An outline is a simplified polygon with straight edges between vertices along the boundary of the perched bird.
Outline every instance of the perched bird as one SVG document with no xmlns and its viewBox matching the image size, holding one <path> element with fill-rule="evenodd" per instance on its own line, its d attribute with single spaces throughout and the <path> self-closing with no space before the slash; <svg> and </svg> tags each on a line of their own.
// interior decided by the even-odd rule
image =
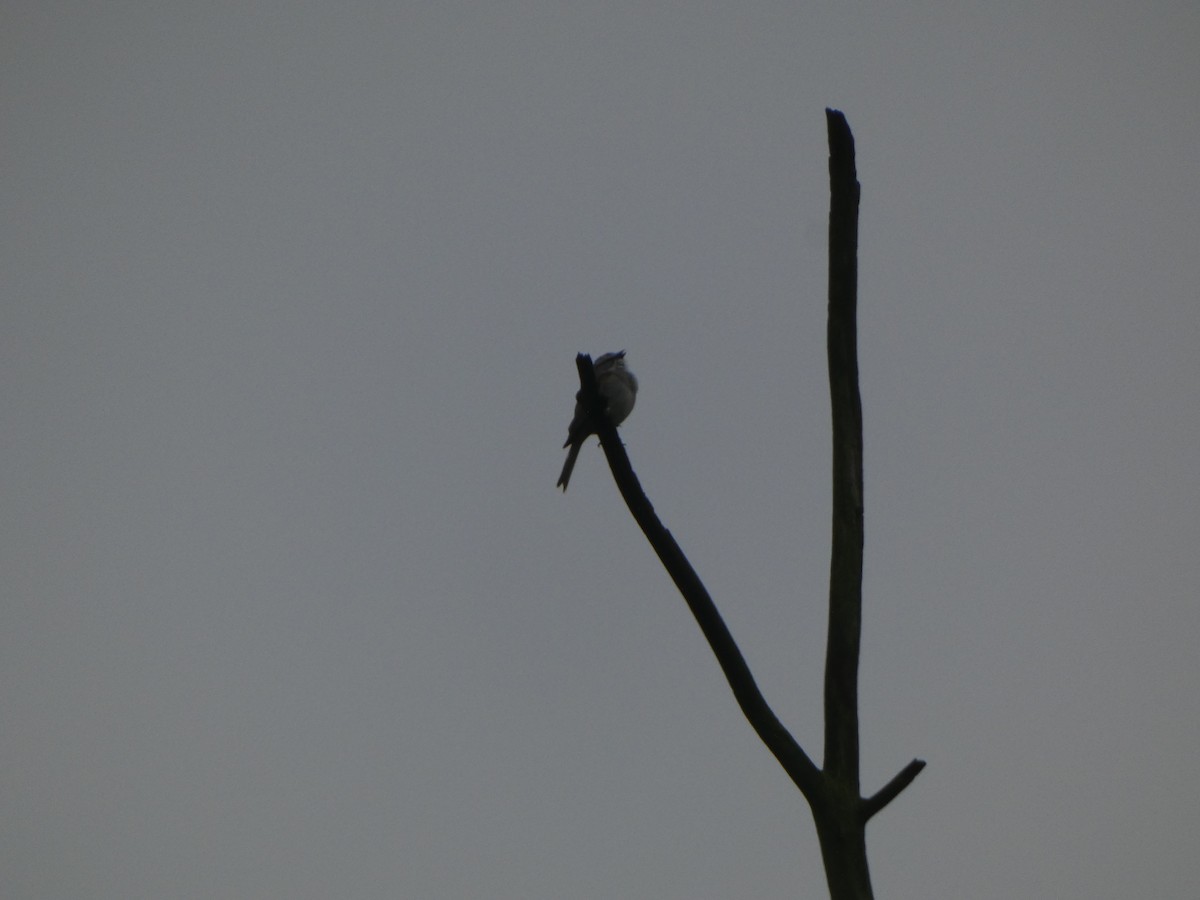
<svg viewBox="0 0 1200 900">
<path fill-rule="evenodd" d="M 605 414 L 614 427 L 624 421 L 633 408 L 638 388 L 637 378 L 625 366 L 625 351 L 603 354 L 593 363 L 599 392 L 605 403 Z M 577 396 L 574 416 L 568 428 L 568 438 L 562 447 L 570 449 L 557 483 L 565 492 L 581 447 L 586 438 L 595 432 L 594 424 Z"/>
</svg>

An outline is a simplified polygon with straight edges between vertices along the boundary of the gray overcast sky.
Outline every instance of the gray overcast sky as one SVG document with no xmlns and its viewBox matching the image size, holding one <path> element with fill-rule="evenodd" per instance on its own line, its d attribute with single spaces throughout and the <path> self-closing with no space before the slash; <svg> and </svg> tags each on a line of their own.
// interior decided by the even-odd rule
<svg viewBox="0 0 1200 900">
<path fill-rule="evenodd" d="M 622 433 L 647 492 L 712 591 L 771 703 L 807 749 L 818 755 L 828 555 L 829 427 L 824 355 L 826 106 L 843 108 L 856 135 L 863 192 L 859 306 L 867 486 L 864 655 L 861 670 L 864 792 L 874 791 L 915 755 L 930 766 L 868 830 L 879 897 L 1197 898 L 1200 819 L 1200 562 L 1200 353 L 1200 6 L 1194 3 L 825 3 L 250 2 L 6 3 L 0 62 L 0 298 L 0 881 L 6 898 L 767 898 L 826 895 L 815 834 L 804 801 L 743 720 L 697 628 L 621 503 L 596 446 L 586 446 L 566 497 L 553 489 L 576 388 L 573 354 L 626 348 L 642 394 Z"/>
</svg>

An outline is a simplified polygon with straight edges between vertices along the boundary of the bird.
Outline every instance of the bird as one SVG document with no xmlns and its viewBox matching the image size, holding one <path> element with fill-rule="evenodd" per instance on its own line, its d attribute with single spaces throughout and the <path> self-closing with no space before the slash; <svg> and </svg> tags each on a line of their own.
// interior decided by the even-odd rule
<svg viewBox="0 0 1200 900">
<path fill-rule="evenodd" d="M 634 408 L 638 386 L 637 378 L 625 366 L 625 350 L 606 353 L 596 359 L 594 369 L 599 392 L 605 403 L 605 415 L 614 426 L 621 424 Z M 562 447 L 570 448 L 556 486 L 565 492 L 580 450 L 587 437 L 596 432 L 590 416 L 578 395 L 574 415 L 568 429 L 568 436 Z"/>
</svg>

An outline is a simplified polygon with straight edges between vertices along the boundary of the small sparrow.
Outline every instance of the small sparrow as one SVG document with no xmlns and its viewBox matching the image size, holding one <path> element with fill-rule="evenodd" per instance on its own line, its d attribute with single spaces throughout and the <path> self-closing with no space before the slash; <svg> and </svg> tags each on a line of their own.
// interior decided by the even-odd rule
<svg viewBox="0 0 1200 900">
<path fill-rule="evenodd" d="M 605 413 L 614 427 L 624 421 L 634 407 L 638 386 L 636 376 L 625 367 L 625 350 L 603 354 L 595 361 L 594 366 L 598 389 L 605 402 Z M 568 438 L 562 447 L 570 449 L 557 483 L 565 492 L 583 442 L 592 434 L 596 432 L 578 397 L 574 414 L 568 429 Z"/>
</svg>

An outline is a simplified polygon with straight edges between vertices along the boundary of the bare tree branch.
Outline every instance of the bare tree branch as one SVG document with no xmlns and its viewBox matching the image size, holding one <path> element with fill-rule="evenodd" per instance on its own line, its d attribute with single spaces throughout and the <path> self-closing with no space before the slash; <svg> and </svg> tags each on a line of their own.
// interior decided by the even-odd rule
<svg viewBox="0 0 1200 900">
<path fill-rule="evenodd" d="M 763 697 L 741 653 L 706 589 L 673 537 L 660 521 L 633 471 L 615 427 L 602 414 L 595 416 L 598 434 L 618 487 L 629 509 L 685 600 L 709 643 L 741 709 L 753 728 L 804 795 L 812 801 L 820 786 L 820 774 L 815 765 L 778 719 Z M 603 404 L 598 394 L 591 358 L 581 353 L 576 359 L 581 385 L 580 395 L 586 409 L 603 410 Z"/>
<path fill-rule="evenodd" d="M 827 109 L 830 188 L 828 316 L 827 347 L 833 430 L 833 516 L 828 628 L 825 680 L 825 753 L 823 769 L 856 796 L 859 785 L 859 744 L 857 682 L 861 632 L 861 590 L 863 547 L 863 471 L 862 416 L 858 377 L 856 337 L 857 235 L 860 187 L 856 177 L 853 137 L 842 113 Z"/>
<path fill-rule="evenodd" d="M 688 605 L 710 645 L 746 718 L 809 802 L 817 829 L 832 900 L 872 900 L 865 841 L 865 824 L 908 786 L 926 765 L 916 758 L 875 794 L 864 800 L 860 795 L 857 677 L 861 642 L 863 535 L 863 446 L 856 335 L 857 234 L 860 188 L 856 174 L 853 137 L 842 113 L 827 108 L 831 200 L 829 230 L 829 276 L 827 348 L 833 430 L 833 517 L 827 646 L 824 692 L 826 725 L 823 767 L 819 770 L 766 704 L 742 655 L 703 584 L 643 492 L 615 429 L 604 413 L 591 358 L 581 353 L 576 360 L 581 386 L 578 397 L 592 420 L 623 498 Z"/>
<path fill-rule="evenodd" d="M 863 821 L 867 821 L 886 806 L 916 778 L 926 765 L 925 761 L 918 759 L 914 759 L 881 789 L 871 797 L 864 800 L 861 809 Z"/>
</svg>

